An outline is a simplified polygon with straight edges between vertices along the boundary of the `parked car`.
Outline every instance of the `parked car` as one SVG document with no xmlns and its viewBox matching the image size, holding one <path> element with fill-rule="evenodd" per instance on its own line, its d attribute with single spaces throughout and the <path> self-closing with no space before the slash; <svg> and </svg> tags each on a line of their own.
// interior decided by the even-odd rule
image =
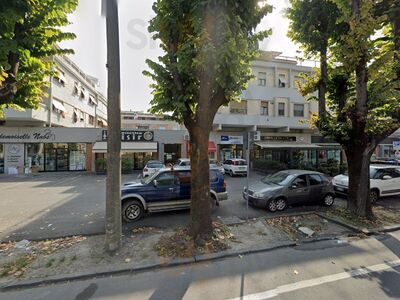
<svg viewBox="0 0 400 300">
<path fill-rule="evenodd" d="M 152 212 L 187 209 L 191 206 L 191 170 L 162 170 L 140 181 L 127 183 L 121 188 L 122 214 L 123 220 L 127 222 L 134 222 L 140 219 L 145 212 Z M 227 200 L 228 196 L 226 189 L 226 184 L 222 173 L 213 168 L 210 172 L 211 197 L 210 202 L 211 207 L 218 205 L 220 201 Z"/>
<path fill-rule="evenodd" d="M 176 163 L 173 165 L 173 169 L 176 170 L 178 169 L 183 170 L 181 169 L 189 170 L 190 168 L 190 159 L 186 158 L 180 158 L 182 159 L 178 159 Z"/>
<path fill-rule="evenodd" d="M 221 163 L 214 159 L 210 159 L 210 169 L 217 169 L 223 174 L 225 174 L 225 170 Z"/>
<path fill-rule="evenodd" d="M 224 160 L 223 166 L 225 173 L 229 174 L 232 177 L 236 175 L 246 175 L 247 173 L 247 164 L 246 160 L 242 159 L 229 159 L 225 161 Z"/>
<path fill-rule="evenodd" d="M 399 161 L 398 160 L 394 158 L 382 157 L 378 157 L 374 159 L 371 159 L 371 164 L 376 164 L 393 165 L 399 165 Z"/>
<path fill-rule="evenodd" d="M 243 197 L 246 201 L 248 196 L 249 205 L 265 208 L 272 212 L 284 210 L 288 205 L 301 203 L 314 202 L 320 202 L 327 206 L 333 206 L 335 195 L 331 181 L 323 174 L 318 172 L 303 170 L 285 170 L 266 176 L 258 183 L 249 187 L 248 192 L 245 186 L 243 193 Z"/>
<path fill-rule="evenodd" d="M 165 166 L 161 161 L 155 160 L 151 160 L 149 161 L 148 161 L 143 170 L 143 178 L 145 178 L 152 175 L 160 170 L 165 168 Z"/>
<path fill-rule="evenodd" d="M 389 196 L 400 195 L 400 166 L 386 165 L 370 165 L 370 198 L 372 203 L 376 202 L 380 197 Z M 349 179 L 347 174 L 343 174 L 337 176 L 333 178 L 333 183 L 334 189 L 336 194 L 340 196 L 347 196 L 348 192 L 348 187 Z"/>
</svg>

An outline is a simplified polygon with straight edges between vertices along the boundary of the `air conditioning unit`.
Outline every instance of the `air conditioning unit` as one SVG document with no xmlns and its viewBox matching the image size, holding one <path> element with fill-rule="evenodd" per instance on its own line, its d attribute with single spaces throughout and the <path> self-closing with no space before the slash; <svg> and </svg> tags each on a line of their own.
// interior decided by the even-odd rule
<svg viewBox="0 0 400 300">
<path fill-rule="evenodd" d="M 254 136 L 254 141 L 261 141 L 261 132 L 259 131 L 255 131 Z"/>
<path fill-rule="evenodd" d="M 190 141 L 190 135 L 189 134 L 185 134 L 184 137 L 184 141 Z"/>
</svg>

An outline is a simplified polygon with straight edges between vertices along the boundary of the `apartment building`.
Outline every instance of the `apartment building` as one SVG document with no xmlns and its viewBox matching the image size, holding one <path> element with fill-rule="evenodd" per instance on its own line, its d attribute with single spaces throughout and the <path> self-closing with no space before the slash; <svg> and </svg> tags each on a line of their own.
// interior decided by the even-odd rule
<svg viewBox="0 0 400 300">
<path fill-rule="evenodd" d="M 86 74 L 73 62 L 66 56 L 56 56 L 51 58 L 55 64 L 55 76 L 49 78 L 49 87 L 37 110 L 29 109 L 22 111 L 18 111 L 11 109 L 5 109 L 5 119 L 0 121 L 0 138 L 5 141 L 0 143 L 0 173 L 17 168 L 16 172 L 23 173 L 21 166 L 40 171 L 76 171 L 87 170 L 91 159 L 91 148 L 92 144 L 79 142 L 79 128 L 102 128 L 107 126 L 107 100 L 98 90 L 98 80 Z M 76 128 L 66 135 L 64 140 L 56 140 L 50 128 Z M 30 133 L 29 128 L 37 129 L 37 134 Z M 6 128 L 13 128 L 13 134 L 5 134 L 10 131 Z"/>
<path fill-rule="evenodd" d="M 185 130 L 184 126 L 183 126 L 172 120 L 171 120 L 166 116 L 147 113 L 135 111 L 121 111 L 121 127 L 124 129 L 152 130 Z"/>
<path fill-rule="evenodd" d="M 214 120 L 214 130 L 211 137 L 213 151 L 210 151 L 210 156 L 222 160 L 234 157 L 244 157 L 243 134 L 249 130 L 260 131 L 261 140 L 255 143 L 253 154 L 256 159 L 267 159 L 284 162 L 298 161 L 315 164 L 332 159 L 340 160 L 340 146 L 335 143 L 324 143 L 322 139 L 313 144 L 313 136 L 317 135 L 316 131 L 310 127 L 310 120 L 313 114 L 318 114 L 318 104 L 314 102 L 308 102 L 299 92 L 295 81 L 302 81 L 300 74 L 305 73 L 311 74 L 312 66 L 301 65 L 295 58 L 282 57 L 280 52 L 263 51 L 260 57 L 252 62 L 252 68 L 255 79 L 249 83 L 248 88 L 242 92 L 241 102 L 231 102 L 228 106 L 220 108 Z"/>
</svg>

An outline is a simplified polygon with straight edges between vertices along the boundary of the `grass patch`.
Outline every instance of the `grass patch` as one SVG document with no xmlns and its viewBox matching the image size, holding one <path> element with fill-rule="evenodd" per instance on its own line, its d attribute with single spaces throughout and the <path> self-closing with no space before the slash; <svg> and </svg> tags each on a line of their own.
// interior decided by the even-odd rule
<svg viewBox="0 0 400 300">
<path fill-rule="evenodd" d="M 7 276 L 12 275 L 19 277 L 23 276 L 27 268 L 32 262 L 34 260 L 34 256 L 32 255 L 25 255 L 23 256 L 18 258 L 14 261 L 6 264 L 1 267 L 0 268 L 0 276 L 3 277 Z"/>
<path fill-rule="evenodd" d="M 55 260 L 56 259 L 52 258 L 47 262 L 46 267 L 48 268 L 52 267 L 55 262 Z"/>
</svg>

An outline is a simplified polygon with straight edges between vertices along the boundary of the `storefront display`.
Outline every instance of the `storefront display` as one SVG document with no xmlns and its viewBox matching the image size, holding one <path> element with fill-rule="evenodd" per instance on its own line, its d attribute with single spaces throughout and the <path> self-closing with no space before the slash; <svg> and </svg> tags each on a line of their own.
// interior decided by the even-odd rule
<svg viewBox="0 0 400 300">
<path fill-rule="evenodd" d="M 30 169 L 33 173 L 44 171 L 44 144 L 26 144 L 25 151 L 25 167 Z"/>
</svg>

